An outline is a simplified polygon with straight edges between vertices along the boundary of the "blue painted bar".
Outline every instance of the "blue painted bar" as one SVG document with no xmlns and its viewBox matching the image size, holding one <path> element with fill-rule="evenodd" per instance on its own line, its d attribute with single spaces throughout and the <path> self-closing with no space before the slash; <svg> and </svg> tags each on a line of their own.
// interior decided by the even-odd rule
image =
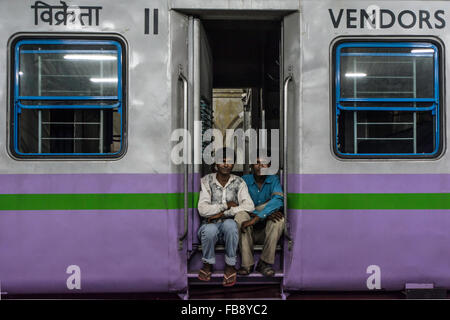
<svg viewBox="0 0 450 320">
<path fill-rule="evenodd" d="M 119 100 L 119 96 L 19 96 L 18 95 L 17 100 Z"/>
<path fill-rule="evenodd" d="M 338 109 L 349 111 L 408 111 L 423 112 L 435 110 L 437 108 L 435 103 L 429 107 L 375 107 L 377 106 L 371 107 L 345 107 L 338 103 L 337 106 Z"/>
<path fill-rule="evenodd" d="M 377 53 L 373 52 L 375 53 L 341 53 L 341 56 L 389 56 L 398 57 L 396 56 L 402 57 L 406 56 L 407 57 L 433 57 L 435 53 Z"/>
<path fill-rule="evenodd" d="M 119 52 L 115 50 L 72 50 L 68 49 L 66 50 L 20 50 L 20 54 L 38 54 L 63 53 L 67 53 L 74 54 L 72 53 L 88 54 L 93 54 L 91 53 L 99 54 L 97 53 L 104 54 L 116 54 Z"/>
<path fill-rule="evenodd" d="M 431 102 L 438 103 L 439 101 L 438 99 L 432 98 L 340 98 L 340 99 L 336 101 L 345 102 Z"/>
<path fill-rule="evenodd" d="M 409 48 L 407 47 L 416 48 L 433 48 L 436 52 L 438 48 L 434 45 L 430 43 L 416 42 L 349 42 L 347 43 L 343 43 L 338 46 L 338 48 L 356 47 L 360 47 L 364 48 L 371 47 L 384 48 L 382 47 L 389 48 L 399 48 L 404 47 Z"/>
<path fill-rule="evenodd" d="M 19 102 L 17 104 L 20 108 L 27 109 L 112 109 L 120 107 L 121 105 L 119 102 L 112 105 L 24 105 Z"/>
<path fill-rule="evenodd" d="M 120 47 L 120 46 L 116 41 L 108 40 L 85 40 L 65 39 L 24 39 L 26 40 L 21 40 L 17 42 L 16 47 L 20 47 L 21 45 L 32 44 L 50 44 L 73 45 L 81 45 L 79 44 L 86 45 L 112 45 L 116 47 Z"/>
</svg>

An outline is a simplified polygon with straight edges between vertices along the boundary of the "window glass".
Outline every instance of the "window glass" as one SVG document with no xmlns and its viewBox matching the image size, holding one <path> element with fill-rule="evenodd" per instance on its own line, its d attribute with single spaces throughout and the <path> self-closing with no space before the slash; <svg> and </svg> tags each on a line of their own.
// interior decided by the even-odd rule
<svg viewBox="0 0 450 320">
<path fill-rule="evenodd" d="M 415 153 L 419 154 L 432 153 L 435 148 L 435 143 L 433 131 L 434 126 L 433 115 L 429 112 L 416 112 L 414 117 L 414 112 L 386 111 L 381 112 L 377 111 L 344 111 L 339 115 L 338 130 L 340 132 L 339 149 L 342 153 L 351 154 L 369 154 L 373 153 L 390 154 L 396 153 L 403 154 L 410 154 Z M 416 136 L 414 140 L 414 130 Z"/>
<path fill-rule="evenodd" d="M 80 46 L 70 45 L 61 45 L 57 47 L 43 44 L 37 45 L 25 45 L 20 48 L 19 53 L 20 57 L 19 84 L 19 96 L 112 96 L 117 95 L 118 85 L 118 51 L 116 47 L 110 45 L 90 47 L 83 50 Z"/>
<path fill-rule="evenodd" d="M 20 134 L 18 144 L 18 148 L 19 152 L 24 154 L 35 153 L 40 153 L 44 154 L 53 153 L 115 153 L 119 151 L 120 147 L 120 116 L 116 110 L 110 109 L 105 110 L 93 109 L 88 109 L 84 110 L 76 109 L 65 110 L 51 109 L 40 110 L 34 109 L 23 109 L 17 121 Z"/>
<path fill-rule="evenodd" d="M 335 91 L 334 113 L 335 117 L 335 149 L 338 154 L 355 157 L 370 156 L 415 156 L 438 155 L 440 129 L 439 122 L 440 111 L 439 92 L 439 52 L 437 47 L 431 43 L 397 42 L 388 43 L 374 42 L 340 43 L 336 48 Z"/>
<path fill-rule="evenodd" d="M 105 40 L 92 40 L 26 39 L 16 42 L 14 50 L 15 55 L 14 100 L 12 119 L 13 154 L 20 156 L 39 156 L 48 157 L 53 155 L 71 157 L 117 155 L 123 150 L 124 106 L 122 99 L 123 72 L 122 71 L 123 49 L 119 41 Z"/>
<path fill-rule="evenodd" d="M 408 56 L 404 57 L 392 56 L 345 56 L 341 58 L 342 65 L 341 74 L 342 83 L 341 90 L 341 96 L 348 98 L 421 98 L 432 97 L 434 88 L 433 73 L 433 57 L 414 57 Z"/>
</svg>

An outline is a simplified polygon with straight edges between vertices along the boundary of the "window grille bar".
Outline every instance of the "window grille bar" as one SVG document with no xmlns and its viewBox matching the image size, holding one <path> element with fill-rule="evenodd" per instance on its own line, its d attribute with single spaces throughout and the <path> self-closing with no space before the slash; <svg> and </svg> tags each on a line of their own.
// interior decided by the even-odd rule
<svg viewBox="0 0 450 320">
<path fill-rule="evenodd" d="M 87 92 L 89 91 L 83 90 L 42 90 L 42 92 L 64 92 L 71 93 L 76 92 L 80 93 Z"/>
<path fill-rule="evenodd" d="M 117 56 L 118 51 L 114 50 L 74 50 L 67 49 L 63 50 L 20 50 L 20 54 L 38 54 L 59 53 L 75 53 L 90 54 L 94 53 L 109 54 L 116 54 Z M 66 59 L 63 60 L 67 61 Z"/>
<path fill-rule="evenodd" d="M 96 77 L 99 75 L 63 75 L 51 74 L 47 74 L 45 75 L 41 75 L 44 77 Z"/>
<path fill-rule="evenodd" d="M 434 53 L 399 53 L 401 52 L 395 53 L 384 53 L 378 52 L 358 53 L 355 52 L 351 53 L 341 53 L 341 56 L 345 56 L 364 57 L 374 57 L 378 56 L 383 57 L 387 56 L 390 57 L 428 57 L 432 58 L 434 55 Z"/>
<path fill-rule="evenodd" d="M 410 125 L 414 124 L 414 122 L 358 122 L 358 125 Z"/>
<path fill-rule="evenodd" d="M 338 110 L 339 109 L 347 111 L 414 111 L 419 112 L 432 111 L 436 109 L 436 105 L 434 103 L 432 106 L 428 107 L 345 107 L 339 104 L 337 106 Z"/>
<path fill-rule="evenodd" d="M 369 79 L 413 79 L 413 76 L 366 76 L 362 78 L 367 79 L 365 78 Z"/>
<path fill-rule="evenodd" d="M 99 152 L 102 153 L 103 151 L 103 123 L 104 117 L 103 110 L 100 110 L 100 118 L 99 135 Z"/>
<path fill-rule="evenodd" d="M 38 153 L 42 153 L 42 110 L 39 110 L 38 113 Z M 42 83 L 41 62 L 41 56 L 38 56 L 38 94 L 40 95 L 42 94 L 41 87 Z"/>
<path fill-rule="evenodd" d="M 18 102 L 18 106 L 23 109 L 72 109 L 70 110 L 77 109 L 113 109 L 121 107 L 119 102 L 114 104 L 108 105 L 95 104 L 75 105 L 23 105 L 22 103 Z"/>
<path fill-rule="evenodd" d="M 73 135 L 74 139 L 72 140 L 74 140 L 73 147 L 73 153 L 76 153 L 76 140 L 75 142 L 76 138 L 75 139 L 76 135 L 76 126 L 77 125 L 73 124 Z M 73 119 L 74 121 L 72 122 L 76 122 L 77 119 L 76 118 L 77 113 L 75 111 L 73 114 Z"/>
<path fill-rule="evenodd" d="M 99 122 L 45 122 L 45 121 L 41 123 L 44 124 L 50 124 L 48 125 L 55 124 L 70 125 L 74 124 L 79 125 L 98 125 L 101 123 Z"/>
<path fill-rule="evenodd" d="M 66 138 L 54 137 L 43 137 L 42 140 L 98 140 L 101 138 L 76 138 L 70 137 Z"/>
<path fill-rule="evenodd" d="M 39 110 L 38 113 L 38 153 L 42 153 L 42 110 Z"/>
<path fill-rule="evenodd" d="M 437 103 L 439 99 L 435 98 L 341 98 L 337 101 L 342 102 L 356 102 L 354 101 L 361 102 L 432 102 Z"/>
<path fill-rule="evenodd" d="M 357 133 L 357 120 L 358 122 L 357 115 L 357 111 L 354 111 L 353 118 L 354 141 L 354 152 L 355 154 L 358 153 L 358 146 L 357 142 L 358 138 Z M 356 77 L 352 78 L 354 79 L 353 86 L 354 98 L 357 98 L 358 94 L 357 93 L 357 81 Z M 353 67 L 355 74 L 357 71 L 357 60 L 356 58 L 354 60 Z M 354 106 L 356 109 L 356 102 L 354 102 Z"/>
<path fill-rule="evenodd" d="M 413 138 L 359 138 L 356 140 L 413 140 Z"/>
<path fill-rule="evenodd" d="M 19 96 L 15 99 L 18 100 L 119 100 L 117 96 Z"/>
<path fill-rule="evenodd" d="M 413 123 L 414 121 L 413 130 L 413 137 L 414 141 L 413 146 L 413 152 L 417 154 L 417 112 L 413 112 Z M 416 70 L 416 58 L 414 58 L 413 62 L 413 88 L 414 94 L 413 92 L 413 96 L 415 99 L 417 95 L 416 90 L 417 92 L 416 83 L 417 79 L 415 78 L 417 77 Z M 414 107 L 416 107 L 416 102 L 414 102 Z"/>
<path fill-rule="evenodd" d="M 103 110 L 100 110 L 100 117 L 99 136 L 99 153 L 102 153 L 103 151 L 103 119 L 104 113 L 103 115 Z M 104 74 L 104 66 L 103 61 L 100 61 L 100 78 L 103 78 Z M 104 83 L 100 83 L 100 95 L 103 95 Z"/>
<path fill-rule="evenodd" d="M 389 64 L 410 64 L 413 62 L 409 61 L 391 61 L 387 60 L 383 61 L 361 61 L 361 60 L 357 62 L 360 64 L 382 64 L 380 63 Z"/>
<path fill-rule="evenodd" d="M 71 63 L 71 60 L 64 59 L 58 58 L 46 58 L 44 59 L 44 63 L 47 62 L 64 62 Z M 115 59 L 113 60 L 109 60 L 110 63 L 114 63 L 115 65 L 116 61 Z M 22 52 L 21 53 L 22 55 Z"/>
<path fill-rule="evenodd" d="M 393 94 L 399 94 L 410 93 L 414 93 L 414 91 L 360 91 L 357 93 L 363 93 L 380 94 L 390 93 Z M 357 98 L 356 96 L 355 98 Z"/>
<path fill-rule="evenodd" d="M 434 48 L 436 47 L 432 44 L 425 42 L 370 42 L 350 42 L 346 43 L 342 43 L 339 47 L 344 48 L 350 47 L 355 48 L 408 48 L 414 47 L 412 48 Z"/>
</svg>

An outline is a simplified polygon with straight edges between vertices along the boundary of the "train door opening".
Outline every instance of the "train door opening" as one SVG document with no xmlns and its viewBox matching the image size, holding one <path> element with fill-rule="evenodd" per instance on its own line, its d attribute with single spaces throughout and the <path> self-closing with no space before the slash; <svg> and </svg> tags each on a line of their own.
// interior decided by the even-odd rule
<svg viewBox="0 0 450 320">
<path fill-rule="evenodd" d="M 194 93 L 194 99 L 199 99 L 200 117 L 203 132 L 210 128 L 220 130 L 224 139 L 223 144 L 227 139 L 227 130 L 241 129 L 245 132 L 249 129 L 254 129 L 259 135 L 258 140 L 265 139 L 269 150 L 271 130 L 280 130 L 280 63 L 281 25 L 279 21 L 273 21 L 199 20 L 194 18 L 194 53 L 194 80 L 200 85 L 197 89 L 198 93 Z M 247 160 L 244 164 L 240 163 L 235 164 L 233 173 L 241 176 L 250 172 L 248 148 L 252 147 L 246 139 L 244 154 Z M 200 224 L 198 214 L 194 211 L 193 222 L 193 228 L 191 233 L 193 249 L 202 249 L 196 230 Z M 189 266 L 189 273 L 195 275 L 201 265 L 201 252 L 191 258 Z M 278 274 L 282 274 L 282 252 L 281 245 L 277 251 L 275 269 Z M 198 169 L 200 177 L 211 172 L 211 166 L 201 165 Z M 216 249 L 217 256 L 223 255 L 223 249 L 220 243 Z M 255 256 L 259 255 L 262 248 L 258 243 L 255 247 Z M 267 136 L 262 135 L 261 129 L 267 129 Z M 196 68 L 201 79 L 195 79 Z M 217 266 L 217 270 L 223 270 L 222 266 Z M 203 142 L 202 151 L 207 146 Z M 195 64 L 200 59 L 198 68 Z M 279 152 L 278 148 L 272 152 Z M 199 48 L 195 49 L 196 43 Z M 196 104 L 194 100 L 194 109 Z"/>
<path fill-rule="evenodd" d="M 285 67 L 285 62 L 293 60 L 291 50 L 287 50 L 288 58 L 285 53 L 286 31 L 285 25 L 286 18 L 294 16 L 291 20 L 296 21 L 300 19 L 298 13 L 291 14 L 283 18 L 264 20 L 200 19 L 192 16 L 188 17 L 175 12 L 174 24 L 176 28 L 183 28 L 187 41 L 187 48 L 181 40 L 181 48 L 172 48 L 172 71 L 183 75 L 184 83 L 189 83 L 187 102 L 190 109 L 184 118 L 190 119 L 185 124 L 193 134 L 192 142 L 193 148 L 192 158 L 200 158 L 206 145 L 202 140 L 202 133 L 211 128 L 218 129 L 223 133 L 228 129 L 254 129 L 258 134 L 261 129 L 266 129 L 267 149 L 279 154 L 279 174 L 284 183 L 283 175 L 286 165 L 285 148 L 287 131 L 284 124 L 287 115 L 285 109 L 287 100 L 285 80 L 293 67 Z M 200 219 L 192 196 L 190 204 L 185 206 L 185 212 L 190 208 L 188 215 L 187 247 L 187 272 L 189 284 L 196 283 L 198 271 L 201 267 L 201 244 L 197 236 L 197 231 L 200 225 Z M 277 275 L 270 280 L 257 274 L 250 277 L 239 277 L 238 284 L 243 282 L 282 283 L 286 262 L 286 231 L 278 247 L 274 267 Z M 185 184 L 185 191 L 190 190 L 199 191 L 199 179 L 212 171 L 212 166 L 206 164 L 202 162 L 186 166 L 184 172 L 188 174 L 189 186 Z M 224 247 L 219 245 L 216 249 L 216 264 L 215 269 L 219 272 L 211 277 L 221 283 L 221 272 L 224 268 Z M 244 165 L 235 165 L 233 173 L 239 175 L 250 173 L 250 164 L 246 161 Z M 278 130 L 278 150 L 271 150 L 271 130 Z M 256 262 L 263 246 L 255 247 L 255 260 Z M 201 121 L 201 128 L 195 126 L 194 121 Z M 186 58 L 180 60 L 180 53 Z M 299 39 L 299 32 L 294 33 Z M 285 201 L 285 217 L 287 214 Z M 249 147 L 247 140 L 245 148 Z"/>
</svg>

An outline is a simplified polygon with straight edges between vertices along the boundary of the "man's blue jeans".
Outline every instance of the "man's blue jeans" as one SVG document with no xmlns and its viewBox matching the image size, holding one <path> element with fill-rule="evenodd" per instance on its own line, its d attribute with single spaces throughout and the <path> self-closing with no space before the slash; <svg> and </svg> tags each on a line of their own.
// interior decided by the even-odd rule
<svg viewBox="0 0 450 320">
<path fill-rule="evenodd" d="M 198 236 L 201 241 L 203 256 L 202 261 L 209 264 L 215 264 L 215 246 L 218 240 L 225 242 L 225 261 L 227 265 L 234 266 L 236 263 L 236 255 L 239 239 L 239 235 L 237 225 L 234 219 L 225 219 L 219 222 L 202 224 L 198 231 Z"/>
</svg>

